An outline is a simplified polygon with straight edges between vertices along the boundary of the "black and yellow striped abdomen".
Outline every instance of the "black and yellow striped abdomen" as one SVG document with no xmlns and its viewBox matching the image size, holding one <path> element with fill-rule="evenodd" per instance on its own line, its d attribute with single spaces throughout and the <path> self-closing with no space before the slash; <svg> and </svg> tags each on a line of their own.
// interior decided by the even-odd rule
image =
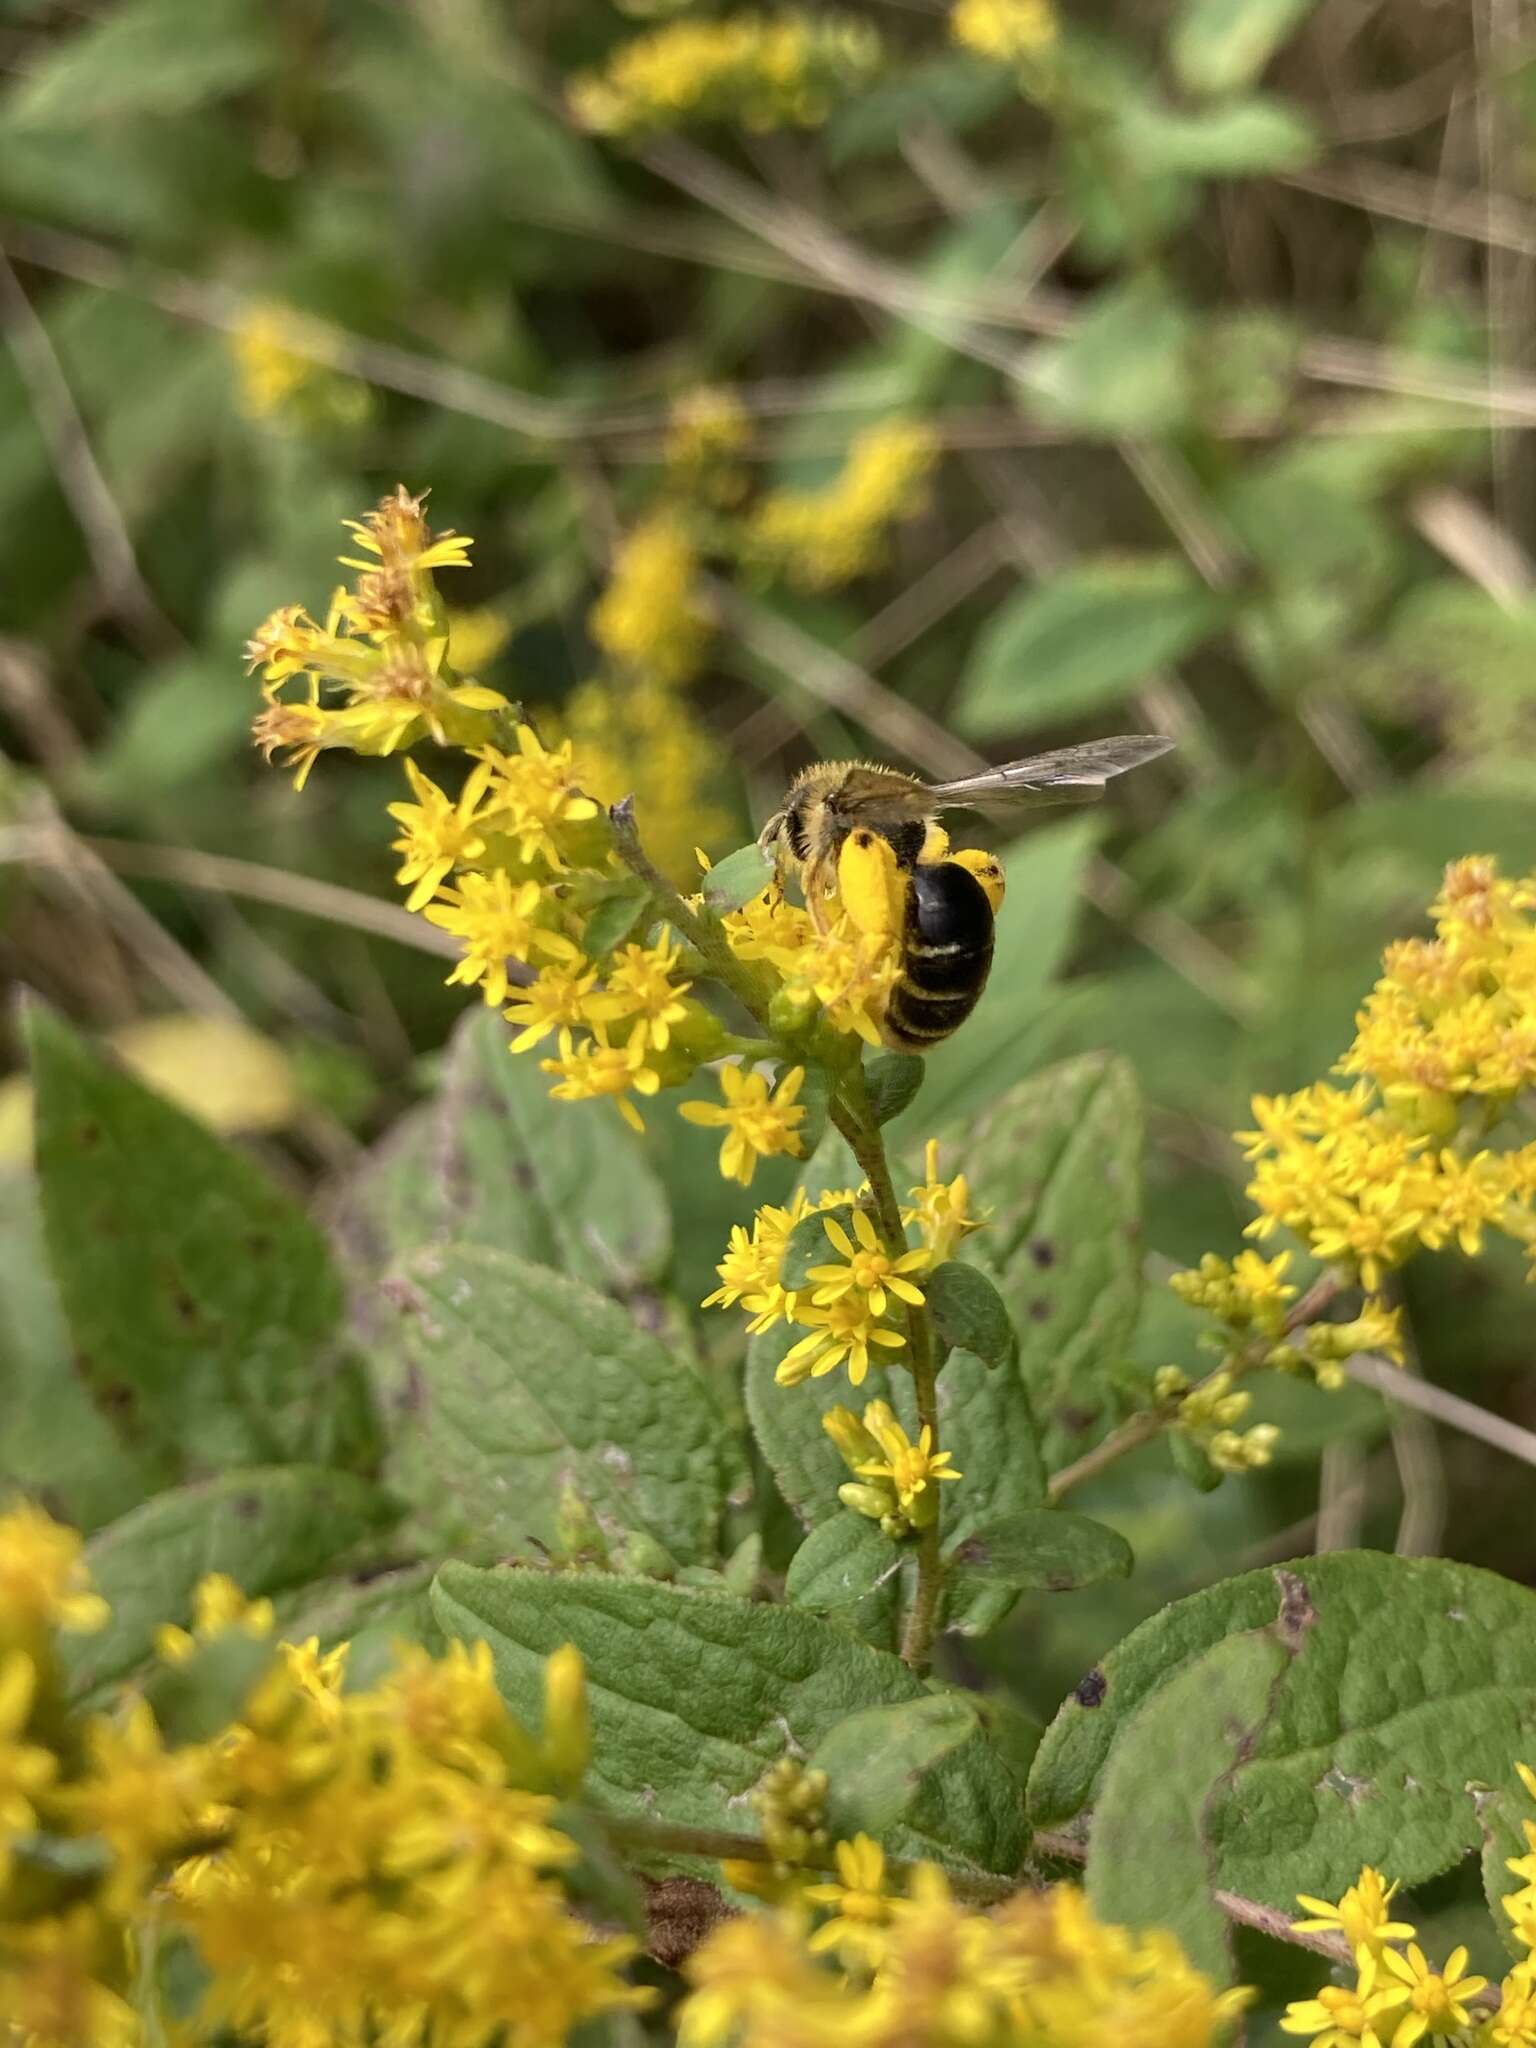
<svg viewBox="0 0 1536 2048">
<path fill-rule="evenodd" d="M 882 1023 L 882 1038 L 896 1050 L 923 1052 L 952 1033 L 968 1016 L 984 990 L 992 960 L 995 922 L 989 897 L 973 873 L 953 860 L 944 860 L 908 869 L 900 978 L 889 997 Z"/>
</svg>

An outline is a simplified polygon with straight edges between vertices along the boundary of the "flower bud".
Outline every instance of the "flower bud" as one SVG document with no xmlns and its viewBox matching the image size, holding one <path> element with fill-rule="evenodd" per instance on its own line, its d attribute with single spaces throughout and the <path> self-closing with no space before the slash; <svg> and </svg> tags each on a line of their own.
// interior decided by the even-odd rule
<svg viewBox="0 0 1536 2048">
<path fill-rule="evenodd" d="M 848 1482 L 838 1488 L 838 1499 L 847 1507 L 859 1514 L 876 1521 L 881 1521 L 897 1512 L 896 1496 L 891 1488 L 864 1482 Z"/>
</svg>

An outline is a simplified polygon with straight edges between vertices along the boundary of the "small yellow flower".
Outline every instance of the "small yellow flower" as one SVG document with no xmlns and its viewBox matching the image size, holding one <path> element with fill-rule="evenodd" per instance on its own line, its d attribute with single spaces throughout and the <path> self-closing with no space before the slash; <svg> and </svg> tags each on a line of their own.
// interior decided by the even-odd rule
<svg viewBox="0 0 1536 2048">
<path fill-rule="evenodd" d="M 36 1671 L 30 1657 L 20 1649 L 0 1657 L 0 1890 L 4 1889 L 9 1873 L 13 1840 L 38 1828 L 35 1800 L 48 1788 L 58 1771 L 58 1759 L 48 1750 L 24 1740 L 36 1690 Z"/>
<path fill-rule="evenodd" d="M 964 1476 L 952 1468 L 952 1453 L 933 1450 L 934 1434 L 930 1425 L 923 1425 L 917 1444 L 911 1442 L 887 1403 L 878 1400 L 865 1406 L 863 1424 L 878 1442 L 880 1457 L 859 1464 L 854 1468 L 866 1478 L 889 1481 L 896 1491 L 899 1504 L 915 1528 L 930 1526 L 939 1510 L 935 1483 L 958 1480 Z"/>
<path fill-rule="evenodd" d="M 1536 2048 L 1536 1965 L 1528 1959 L 1507 1974 L 1501 1986 L 1499 2011 L 1488 2027 L 1488 2038 L 1500 2048 Z"/>
<path fill-rule="evenodd" d="M 723 1104 L 692 1102 L 681 1104 L 682 1117 L 702 1127 L 722 1128 L 726 1133 L 718 1160 L 722 1177 L 750 1186 L 758 1159 L 783 1155 L 800 1156 L 804 1149 L 797 1130 L 807 1111 L 795 1100 L 805 1078 L 805 1068 L 796 1067 L 783 1074 L 771 1096 L 762 1073 L 731 1063 L 718 1068 Z"/>
<path fill-rule="evenodd" d="M 599 989 L 597 970 L 579 956 L 559 965 L 546 966 L 529 986 L 519 990 L 505 1012 L 506 1020 L 521 1027 L 510 1043 L 511 1052 L 521 1053 L 540 1043 L 559 1027 L 593 1026 L 611 1021 L 619 1012 Z"/>
<path fill-rule="evenodd" d="M 675 688 L 697 672 L 708 644 L 712 624 L 697 594 L 700 565 L 695 547 L 681 518 L 669 508 L 654 514 L 627 536 L 616 552 L 608 586 L 590 615 L 589 625 L 598 647 L 622 668 Z"/>
<path fill-rule="evenodd" d="M 906 1346 L 903 1335 L 878 1323 L 865 1297 L 852 1293 L 823 1307 L 796 1305 L 794 1320 L 808 1329 L 808 1334 L 793 1346 L 776 1368 L 775 1379 L 779 1385 L 796 1385 L 808 1377 L 823 1377 L 845 1361 L 852 1386 L 862 1385 L 872 1362 L 871 1347 L 898 1351 Z"/>
<path fill-rule="evenodd" d="M 756 558 L 807 590 L 828 589 L 849 581 L 879 564 L 889 526 L 922 507 L 924 482 L 937 457 L 938 445 L 931 429 L 912 421 L 888 420 L 854 435 L 843 470 L 822 490 L 780 490 L 765 497 L 752 516 L 748 541 Z"/>
<path fill-rule="evenodd" d="M 1414 1925 L 1390 1919 L 1389 1905 L 1398 1888 L 1396 1881 L 1388 1886 L 1379 1870 L 1365 1865 L 1355 1883 L 1346 1890 L 1337 1904 L 1309 1895 L 1298 1895 L 1298 1901 L 1311 1917 L 1293 1923 L 1300 1933 L 1342 1933 L 1352 1952 L 1362 1949 L 1377 1956 L 1386 1943 L 1410 1940 L 1416 1932 Z"/>
<path fill-rule="evenodd" d="M 1059 29 L 1051 0 L 956 0 L 950 15 L 950 33 L 956 41 L 982 56 L 1000 63 L 1016 63 L 1033 57 L 1056 41 Z"/>
<path fill-rule="evenodd" d="M 387 812 L 405 828 L 392 847 L 403 856 L 396 881 L 412 885 L 405 907 L 413 912 L 425 907 L 454 867 L 477 860 L 485 852 L 485 840 L 476 812 L 490 780 L 490 765 L 482 761 L 473 769 L 456 801 L 451 799 L 425 776 L 410 759 L 405 761 L 405 772 L 417 802 L 388 804 Z"/>
<path fill-rule="evenodd" d="M 908 1250 L 893 1258 L 886 1250 L 868 1214 L 860 1208 L 852 1211 L 853 1238 L 833 1215 L 824 1219 L 825 1232 L 843 1262 L 809 1268 L 807 1277 L 815 1284 L 811 1299 L 818 1308 L 857 1295 L 867 1302 L 870 1313 L 877 1318 L 886 1315 L 891 1296 L 907 1304 L 920 1306 L 926 1299 L 922 1291 L 907 1275 L 927 1269 L 932 1255 L 926 1247 Z"/>
<path fill-rule="evenodd" d="M 1422 1950 L 1411 1942 L 1405 1955 L 1391 1948 L 1383 1951 L 1383 1965 L 1407 1992 L 1407 2009 L 1398 2023 L 1392 2048 L 1412 2048 L 1426 2033 L 1451 2034 L 1469 2026 L 1471 2016 L 1470 2002 L 1487 1987 L 1487 1978 L 1465 1975 L 1469 1954 L 1465 1946 L 1456 1947 L 1440 1973 L 1432 1971 Z"/>
<path fill-rule="evenodd" d="M 930 1138 L 925 1147 L 925 1181 L 909 1191 L 914 1206 L 901 1212 L 904 1225 L 917 1225 L 930 1252 L 932 1264 L 937 1265 L 949 1259 L 963 1239 L 984 1226 L 986 1218 L 969 1213 L 970 1193 L 967 1177 L 963 1173 L 946 1183 L 939 1177 L 938 1142 Z"/>
<path fill-rule="evenodd" d="M 56 1522 L 40 1509 L 24 1503 L 0 1515 L 0 1648 L 33 1643 L 39 1635 L 54 1628 L 88 1633 L 103 1626 L 110 1614 L 105 1600 L 90 1590 L 88 1572 L 81 1557 L 82 1539 L 76 1531 Z"/>
<path fill-rule="evenodd" d="M 486 829 L 504 834 L 515 843 L 519 857 L 526 865 L 541 860 L 557 871 L 565 865 L 561 841 L 563 833 L 598 816 L 598 804 L 577 787 L 573 750 L 569 740 L 549 749 L 526 722 L 517 727 L 517 753 L 507 754 L 489 746 L 478 750 L 478 758 L 492 770 L 487 805 Z"/>
<path fill-rule="evenodd" d="M 648 1044 L 657 1051 L 665 1051 L 670 1044 L 671 1028 L 689 1014 L 684 998 L 693 983 L 674 979 L 681 949 L 665 932 L 652 948 L 628 943 L 616 957 L 607 977 L 607 994 L 615 1018 L 639 1017 L 645 1025 Z"/>
<path fill-rule="evenodd" d="M 124 1997 L 104 1979 L 112 1975 L 121 1983 L 128 1973 L 124 1933 L 90 1904 L 78 1904 L 58 1913 L 6 1924 L 0 1943 L 0 2009 L 22 2048 L 139 2048 L 143 2037 L 140 2021 Z"/>
<path fill-rule="evenodd" d="M 810 1885 L 803 1894 L 807 1902 L 834 1908 L 834 1916 L 811 1936 L 807 1947 L 812 1954 L 834 1952 L 845 1968 L 878 1967 L 886 1955 L 893 1903 L 885 1888 L 884 1850 L 867 1834 L 860 1833 L 850 1842 L 838 1842 L 834 1849 L 839 1881 Z"/>
<path fill-rule="evenodd" d="M 596 1025 L 593 1037 L 578 1046 L 568 1028 L 560 1030 L 558 1057 L 541 1060 L 541 1070 L 557 1076 L 557 1083 L 549 1093 L 558 1099 L 576 1102 L 610 1096 L 625 1119 L 635 1131 L 644 1131 L 643 1121 L 634 1105 L 626 1099 L 630 1091 L 646 1097 L 655 1095 L 661 1086 L 659 1074 L 646 1064 L 645 1025 L 637 1023 L 623 1046 L 610 1045 L 605 1024 Z"/>
<path fill-rule="evenodd" d="M 568 940 L 535 923 L 544 905 L 544 892 L 535 880 L 516 882 L 502 869 L 487 874 L 466 870 L 456 884 L 443 889 L 438 900 L 428 905 L 423 914 L 427 920 L 462 940 L 464 957 L 447 978 L 450 984 L 480 985 L 484 1002 L 495 1005 L 506 1002 L 510 985 L 508 965 L 527 962 L 536 950 L 567 960 L 577 958 L 577 950 Z"/>
<path fill-rule="evenodd" d="M 1379 1978 L 1378 1957 L 1363 1948 L 1356 1952 L 1356 1984 L 1351 1987 L 1325 1985 L 1314 1998 L 1290 2002 L 1278 2025 L 1287 2033 L 1314 2037 L 1314 2048 L 1382 2048 L 1393 2039 L 1391 2022 L 1382 2023 L 1403 2001 L 1406 1994 L 1398 1987 L 1384 1987 Z"/>
</svg>

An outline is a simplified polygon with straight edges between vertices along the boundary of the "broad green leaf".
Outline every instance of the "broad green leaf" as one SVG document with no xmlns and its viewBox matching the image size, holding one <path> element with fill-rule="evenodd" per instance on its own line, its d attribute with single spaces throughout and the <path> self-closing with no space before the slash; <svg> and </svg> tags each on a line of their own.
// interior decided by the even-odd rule
<svg viewBox="0 0 1536 2048">
<path fill-rule="evenodd" d="M 1292 1651 L 1275 1629 L 1260 1629 L 1229 1636 L 1189 1662 L 1133 1714 L 1106 1766 L 1090 1832 L 1084 1890 L 1100 1920 L 1138 1930 L 1167 1928 L 1177 1936 L 1185 1954 L 1219 1986 L 1232 1981 L 1233 1963 L 1228 1924 L 1214 1897 L 1213 1854 L 1206 1827 L 1214 1798 L 1260 1739 L 1271 1714 L 1276 1682 Z"/>
<path fill-rule="evenodd" d="M 921 1097 L 888 1126 L 887 1143 L 893 1152 L 920 1147 L 925 1139 L 1001 1094 L 1039 1065 L 1038 1041 L 1055 1007 L 1048 993 L 1063 964 L 1076 925 L 1083 879 L 1101 824 L 1090 813 L 1034 830 L 1010 848 L 1006 858 L 1007 894 L 996 924 L 994 959 L 986 993 L 966 1025 L 924 1058 L 927 1072 Z"/>
<path fill-rule="evenodd" d="M 933 1693 L 899 1705 L 868 1708 L 850 1715 L 829 1732 L 810 1755 L 810 1767 L 825 1771 L 829 1780 L 827 1806 L 830 1831 L 836 1839 L 848 1839 L 861 1830 L 880 1836 L 910 1808 L 927 1776 L 937 1764 L 976 1736 L 979 1710 L 971 1697 L 959 1691 Z"/>
<path fill-rule="evenodd" d="M 1301 115 L 1278 101 L 1255 97 L 1189 112 L 1173 112 L 1150 104 L 1139 107 L 1123 122 L 1126 146 L 1140 153 L 1149 175 L 1172 174 L 1214 178 L 1274 175 L 1296 170 L 1315 158 L 1318 148 L 1316 133 Z"/>
<path fill-rule="evenodd" d="M 791 1560 L 785 1582 L 785 1596 L 790 1603 L 811 1612 L 831 1616 L 877 1646 L 895 1649 L 905 1550 L 888 1539 L 873 1520 L 842 1508 L 810 1530 Z"/>
<path fill-rule="evenodd" d="M 177 1745 L 212 1741 L 238 1720 L 254 1688 L 271 1668 L 278 1653 L 270 1636 L 254 1636 L 235 1628 L 197 1646 L 184 1664 L 154 1666 L 144 1677 L 143 1692 L 166 1743 Z"/>
<path fill-rule="evenodd" d="M 553 1102 L 535 1052 L 514 1057 L 507 1049 L 511 1031 L 498 1014 L 480 1007 L 464 1017 L 451 1042 L 443 1087 L 427 1119 L 411 1125 L 408 1140 L 392 1132 L 360 1178 L 357 1201 L 343 1200 L 337 1226 L 364 1266 L 376 1272 L 395 1259 L 436 1241 L 488 1243 L 568 1274 L 592 1287 L 620 1295 L 651 1285 L 666 1268 L 672 1243 L 665 1193 L 640 1143 L 599 1105 Z"/>
<path fill-rule="evenodd" d="M 437 1537 L 503 1553 L 557 1543 L 561 1489 L 575 1490 L 611 1541 L 633 1532 L 651 1538 L 680 1563 L 710 1561 L 726 1483 L 724 1433 L 718 1410 L 702 1379 L 618 1305 L 570 1278 L 488 1245 L 461 1244 L 425 1250 L 396 1270 L 384 1287 L 397 1312 L 392 1331 L 382 1332 L 371 1354 L 381 1405 L 392 1424 L 387 1479 Z"/>
<path fill-rule="evenodd" d="M 1021 387 L 1035 413 L 1092 435 L 1158 437 L 1176 432 L 1187 414 L 1192 398 L 1196 328 L 1188 311 L 1157 280 L 1137 279 L 1104 287 L 1089 304 L 1069 339 L 1039 346 L 1028 363 Z"/>
<path fill-rule="evenodd" d="M 1088 558 L 1009 598 L 992 613 L 974 648 L 951 713 L 961 732 L 987 742 L 1057 718 L 1071 718 L 1121 700 L 1166 663 L 1176 661 L 1216 630 L 1224 615 L 1224 601 L 1200 582 L 1180 557 L 1169 554 Z"/>
<path fill-rule="evenodd" d="M 703 878 L 702 891 L 706 906 L 718 915 L 737 910 L 762 893 L 773 879 L 774 867 L 759 845 L 755 842 L 738 849 L 715 864 Z"/>
<path fill-rule="evenodd" d="M 0 1170 L 0 1413 L 5 1419 L 0 1441 L 0 1485 L 46 1496 L 57 1511 L 88 1531 L 126 1511 L 153 1489 L 152 1472 L 94 1403 L 74 1364 L 67 1329 L 47 1260 L 35 1186 L 29 1172 Z"/>
<path fill-rule="evenodd" d="M 1129 1576 L 1134 1562 L 1129 1544 L 1115 1530 L 1082 1514 L 1053 1508 L 1020 1511 L 979 1526 L 949 1550 L 949 1560 L 958 1577 L 1000 1582 L 1016 1589 L 1071 1591 L 1111 1578 Z"/>
<path fill-rule="evenodd" d="M 968 52 L 953 51 L 921 59 L 870 85 L 832 113 L 823 131 L 829 162 L 834 166 L 897 148 L 916 123 L 935 121 L 952 136 L 963 133 L 1016 101 L 1017 87 L 1006 67 L 979 61 Z"/>
<path fill-rule="evenodd" d="M 180 0 L 126 0 L 70 33 L 54 39 L 12 95 L 4 122 L 23 131 L 47 128 L 84 132 L 116 119 L 172 116 L 256 85 L 276 63 L 279 47 L 274 18 L 254 0 L 199 0 L 195 33 L 188 33 L 188 16 Z M 94 147 L 108 146 L 98 129 Z"/>
<path fill-rule="evenodd" d="M 439 1621 L 449 1636 L 490 1642 L 501 1692 L 520 1719 L 537 1716 L 545 1657 L 564 1642 L 574 1642 L 587 1667 L 595 1757 L 587 1785 L 596 1803 L 610 1811 L 703 1827 L 740 1827 L 743 1800 L 770 1765 L 786 1754 L 805 1757 L 852 1712 L 929 1696 L 900 1660 L 803 1611 L 586 1573 L 482 1570 L 455 1563 L 440 1571 L 433 1596 Z M 1024 1848 L 1017 1800 L 1005 1768 L 978 1736 L 936 1766 L 905 1820 L 886 1838 L 893 1854 L 934 1856 L 946 1863 L 1012 1873 Z"/>
<path fill-rule="evenodd" d="M 255 1468 L 161 1493 L 97 1533 L 84 1553 L 95 1585 L 113 1610 L 109 1624 L 96 1635 L 70 1639 L 72 1675 L 77 1691 L 87 1692 L 132 1670 L 149 1655 L 159 1623 L 188 1624 L 196 1584 L 208 1573 L 227 1573 L 250 1598 L 280 1593 L 307 1583 L 394 1518 L 395 1506 L 379 1488 L 350 1474 L 299 1464 L 275 1468 Z"/>
<path fill-rule="evenodd" d="M 1133 1713 L 1202 1653 L 1229 1636 L 1276 1622 L 1300 1643 L 1277 1684 L 1274 1707 L 1257 1741 L 1210 1802 L 1206 1824 L 1219 1885 L 1277 1907 L 1289 1907 L 1297 1890 L 1336 1898 L 1367 1862 L 1386 1868 L 1411 1888 L 1479 1847 L 1478 1785 L 1506 1786 L 1536 1741 L 1536 1594 L 1492 1573 L 1443 1560 L 1343 1551 L 1242 1575 L 1176 1602 L 1131 1632 L 1059 1711 L 1041 1747 L 1030 1782 L 1031 1811 L 1042 1827 L 1071 1821 L 1097 1798 L 1105 1765 Z"/>
<path fill-rule="evenodd" d="M 243 1154 L 103 1060 L 48 1010 L 33 1005 L 28 1018 L 36 1096 L 36 1152 L 46 1237 L 81 1380 L 117 1435 L 161 1486 L 232 1465 L 351 1457 L 366 1423 L 361 1382 L 339 1339 L 341 1291 L 324 1239 L 295 1202 Z"/>
<path fill-rule="evenodd" d="M 1005 1364 L 1014 1354 L 1015 1338 L 1005 1304 L 991 1280 L 975 1266 L 952 1258 L 924 1275 L 923 1287 L 937 1332 L 945 1347 L 968 1350 L 990 1366 Z"/>
<path fill-rule="evenodd" d="M 882 1125 L 892 1120 L 911 1104 L 922 1084 L 927 1071 L 925 1059 L 918 1055 L 885 1050 L 869 1059 L 863 1072 L 875 1123 Z"/>
<path fill-rule="evenodd" d="M 1143 1115 L 1134 1073 L 1124 1062 L 1088 1055 L 1039 1073 L 980 1113 L 959 1149 L 975 1201 L 991 1212 L 987 1226 L 968 1242 L 967 1252 L 994 1279 L 1006 1305 L 1018 1340 L 1018 1367 L 1044 1429 L 1052 1462 L 1081 1448 L 1102 1422 L 1115 1372 L 1132 1342 L 1140 1291 L 1140 1163 Z"/>
<path fill-rule="evenodd" d="M 1256 80 L 1279 47 L 1312 12 L 1318 0 L 1182 0 L 1168 33 L 1168 53 L 1175 77 L 1188 92 L 1216 94 L 1241 91 Z"/>
</svg>

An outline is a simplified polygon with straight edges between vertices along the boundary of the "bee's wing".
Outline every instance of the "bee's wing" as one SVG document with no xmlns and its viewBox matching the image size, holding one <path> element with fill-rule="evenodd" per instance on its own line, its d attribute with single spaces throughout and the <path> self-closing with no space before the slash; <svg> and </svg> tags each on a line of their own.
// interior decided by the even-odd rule
<svg viewBox="0 0 1536 2048">
<path fill-rule="evenodd" d="M 926 787 L 924 795 L 933 806 L 1012 804 L 1047 804 L 1098 799 L 1109 780 L 1170 750 L 1176 742 L 1164 736 L 1113 736 L 982 770 L 973 776 Z"/>
</svg>

